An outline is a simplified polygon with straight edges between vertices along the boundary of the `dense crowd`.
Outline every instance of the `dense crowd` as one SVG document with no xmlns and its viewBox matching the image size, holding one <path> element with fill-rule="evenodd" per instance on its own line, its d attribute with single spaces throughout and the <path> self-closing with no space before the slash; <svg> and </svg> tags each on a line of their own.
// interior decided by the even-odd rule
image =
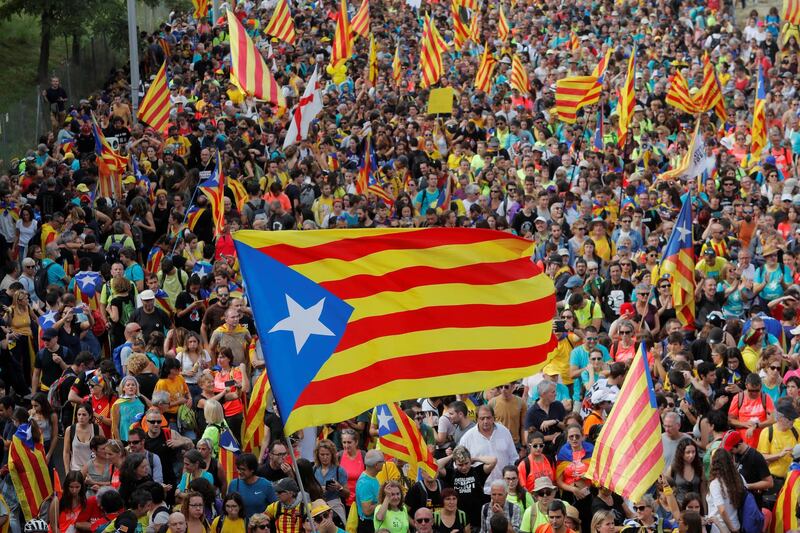
<svg viewBox="0 0 800 533">
<path fill-rule="evenodd" d="M 288 102 L 288 110 L 257 102 L 231 83 L 225 16 L 213 23 L 176 12 L 154 33 L 141 33 L 141 72 L 148 81 L 166 60 L 171 94 L 170 126 L 163 134 L 134 121 L 127 73 L 115 70 L 102 90 L 82 101 L 66 93 L 55 78 L 43 96 L 50 106 L 54 130 L 0 175 L 0 304 L 0 417 L 5 463 L 12 434 L 26 423 L 62 481 L 63 493 L 26 524 L 6 466 L 2 470 L 0 524 L 14 533 L 137 531 L 152 533 L 295 533 L 311 528 L 327 533 L 490 533 L 609 533 L 628 527 L 698 533 L 752 532 L 740 511 L 751 493 L 769 521 L 790 522 L 774 502 L 789 473 L 800 468 L 800 184 L 797 172 L 800 33 L 791 26 L 783 33 L 777 10 L 754 9 L 737 28 L 731 4 L 717 0 L 631 2 L 506 2 L 511 39 L 499 40 L 497 4 L 456 9 L 475 32 L 462 50 L 450 46 L 439 85 L 454 88 L 455 106 L 449 116 L 426 115 L 428 91 L 419 88 L 421 13 L 430 13 L 448 43 L 454 40 L 451 5 L 434 1 L 417 10 L 399 1 L 372 1 L 371 28 L 379 49 L 377 80 L 368 81 L 368 39 L 359 38 L 346 65 L 328 66 L 338 3 L 301 1 L 290 4 L 298 36 L 294 46 L 263 35 L 274 2 L 227 4 L 254 37 Z M 558 304 L 553 328 L 559 344 L 541 373 L 489 390 L 403 402 L 439 464 L 437 477 L 417 474 L 375 448 L 378 427 L 373 413 L 296 434 L 290 449 L 271 400 L 259 453 L 238 455 L 234 477 L 219 462 L 220 435 L 228 429 L 240 440 L 249 391 L 265 365 L 230 234 L 241 228 L 266 230 L 437 226 L 486 228 L 513 233 L 533 242 L 534 258 L 554 281 Z M 629 501 L 585 478 L 594 443 L 641 342 L 647 347 L 662 425 L 666 469 L 656 485 L 638 501 Z M 687 182 L 659 179 L 663 172 L 679 165 L 690 143 L 695 120 L 665 103 L 671 77 L 680 70 L 694 95 L 702 85 L 704 54 L 716 69 L 728 113 L 723 124 L 708 112 L 699 123 L 714 170 Z M 675 310 L 671 277 L 659 265 L 683 203 L 692 202 L 696 289 L 695 323 L 682 324 Z M 608 48 L 613 49 L 599 104 L 584 108 L 573 125 L 560 121 L 554 108 L 556 79 L 589 74 Z M 305 141 L 282 148 L 292 110 L 315 66 L 323 73 L 323 107 Z M 110 195 L 99 194 L 92 115 L 112 147 L 135 160 Z M 637 55 L 633 117 L 627 141 L 618 146 L 618 95 L 634 43 Z M 224 201 L 224 228 L 217 234 L 209 200 L 196 186 L 212 174 L 219 154 L 229 184 Z M 762 154 L 750 154 L 754 97 L 759 67 L 765 78 L 767 144 Z M 356 188 L 367 135 L 374 147 L 380 195 Z M 473 83 L 484 46 L 499 60 L 489 94 L 476 90 Z M 532 82 L 529 95 L 510 88 L 512 54 L 518 54 Z M 396 82 L 391 65 L 397 48 L 402 74 Z"/>
</svg>

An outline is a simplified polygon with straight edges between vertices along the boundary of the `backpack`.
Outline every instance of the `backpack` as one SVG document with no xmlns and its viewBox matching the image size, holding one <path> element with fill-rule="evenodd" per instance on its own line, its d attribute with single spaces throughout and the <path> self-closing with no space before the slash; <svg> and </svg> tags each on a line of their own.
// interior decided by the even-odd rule
<svg viewBox="0 0 800 533">
<path fill-rule="evenodd" d="M 132 291 L 128 295 L 127 299 L 123 300 L 120 311 L 119 323 L 123 325 L 123 326 L 130 322 L 130 318 L 136 310 L 135 298 Z"/>
<path fill-rule="evenodd" d="M 304 184 L 301 189 L 300 194 L 299 201 L 301 206 L 305 208 L 311 208 L 316 198 L 314 186 L 309 184 Z"/>
<path fill-rule="evenodd" d="M 764 526 L 764 516 L 759 507 L 753 495 L 749 490 L 745 490 L 745 495 L 742 507 L 740 509 L 738 515 L 742 533 L 761 533 Z"/>
<path fill-rule="evenodd" d="M 120 375 L 124 375 L 122 367 L 121 356 L 121 352 L 124 348 L 128 347 L 132 347 L 132 343 L 126 342 L 113 349 L 112 353 L 112 360 L 117 371 Z"/>
<path fill-rule="evenodd" d="M 260 199 L 260 203 L 258 207 L 254 205 L 249 200 L 246 204 L 247 208 L 248 206 L 252 212 L 250 223 L 254 222 L 256 220 L 267 220 L 266 210 L 265 212 L 266 203 L 264 199 Z"/>
<path fill-rule="evenodd" d="M 51 263 L 37 271 L 34 277 L 34 290 L 37 296 L 42 301 L 46 300 L 47 290 L 48 285 L 49 287 L 48 274 L 49 269 L 56 263 L 51 261 Z"/>
<path fill-rule="evenodd" d="M 774 425 L 770 425 L 768 428 L 768 442 L 771 443 L 773 439 L 774 433 Z M 796 442 L 800 439 L 800 435 L 797 430 L 793 427 L 790 428 Z"/>
<path fill-rule="evenodd" d="M 106 252 L 105 256 L 105 260 L 110 266 L 120 261 L 120 253 L 124 246 L 124 243 L 127 237 L 123 236 L 123 237 L 120 241 L 116 241 L 114 235 L 111 236 L 111 242 L 109 248 Z"/>
<path fill-rule="evenodd" d="M 64 405 L 64 399 L 62 396 L 60 389 L 66 380 L 71 377 L 77 377 L 74 372 L 68 373 L 72 368 L 67 368 L 58 379 L 56 382 L 51 385 L 48 391 L 48 401 L 53 409 L 54 410 L 60 412 Z"/>
<path fill-rule="evenodd" d="M 766 394 L 762 392 L 761 397 L 762 406 L 766 414 L 767 411 L 767 398 Z M 741 409 L 744 399 L 744 392 L 740 392 L 737 396 L 738 408 Z"/>
</svg>

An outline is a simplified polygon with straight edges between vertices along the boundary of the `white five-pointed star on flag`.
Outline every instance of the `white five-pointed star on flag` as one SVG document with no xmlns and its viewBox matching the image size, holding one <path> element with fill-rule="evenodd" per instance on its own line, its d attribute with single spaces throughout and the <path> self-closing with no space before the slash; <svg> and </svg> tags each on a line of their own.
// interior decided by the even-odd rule
<svg viewBox="0 0 800 533">
<path fill-rule="evenodd" d="M 391 420 L 391 416 L 386 409 L 382 408 L 378 410 L 377 415 L 379 426 L 379 428 L 384 428 L 388 430 L 389 428 L 389 424 Z"/>
<path fill-rule="evenodd" d="M 319 318 L 323 310 L 325 298 L 320 299 L 317 303 L 306 309 L 299 304 L 286 293 L 286 299 L 289 315 L 275 324 L 269 332 L 286 331 L 292 332 L 294 338 L 296 351 L 298 355 L 311 335 L 330 336 L 336 336 L 333 332 L 319 320 Z"/>
</svg>

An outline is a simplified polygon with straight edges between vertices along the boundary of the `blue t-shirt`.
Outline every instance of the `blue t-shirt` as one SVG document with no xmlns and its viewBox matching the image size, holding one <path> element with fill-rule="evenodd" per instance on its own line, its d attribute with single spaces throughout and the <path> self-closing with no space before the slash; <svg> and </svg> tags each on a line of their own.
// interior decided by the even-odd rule
<svg viewBox="0 0 800 533">
<path fill-rule="evenodd" d="M 767 283 L 758 295 L 765 300 L 772 300 L 781 297 L 784 293 L 784 289 L 781 283 L 782 280 L 788 285 L 792 284 L 792 277 L 791 270 L 779 264 L 775 270 L 771 272 L 767 270 L 766 265 L 759 267 L 756 271 L 754 279 L 755 283 Z"/>
<path fill-rule="evenodd" d="M 325 484 L 329 481 L 336 481 L 343 486 L 347 486 L 347 473 L 341 466 L 337 465 L 335 466 L 330 466 L 325 474 L 323 476 L 322 469 L 318 466 L 314 468 L 314 472 L 315 478 L 320 485 L 325 491 L 323 499 L 326 501 L 330 501 L 339 497 L 338 492 L 336 491 L 328 491 Z"/>
<path fill-rule="evenodd" d="M 63 280 L 66 276 L 66 273 L 63 267 L 51 259 L 47 258 L 42 261 L 42 268 L 47 268 L 51 263 L 52 265 L 47 271 L 48 281 L 48 285 L 55 285 L 63 287 L 67 287 L 66 286 Z"/>
<path fill-rule="evenodd" d="M 576 367 L 581 369 L 587 367 L 589 364 L 589 352 L 586 350 L 585 345 L 580 345 L 572 350 L 570 356 L 570 365 L 574 365 Z M 595 345 L 595 349 L 596 349 L 602 352 L 604 362 L 612 362 L 607 348 L 599 343 Z"/>
<path fill-rule="evenodd" d="M 358 514 L 360 519 L 364 520 L 373 518 L 373 515 L 368 516 L 364 514 L 361 506 L 362 502 L 370 502 L 377 505 L 379 502 L 379 495 L 380 483 L 376 478 L 369 476 L 366 472 L 362 472 L 357 481 L 356 486 L 356 490 L 355 501 Z"/>
<path fill-rule="evenodd" d="M 228 493 L 233 492 L 237 492 L 241 495 L 244 505 L 245 516 L 248 520 L 254 514 L 263 512 L 269 504 L 278 500 L 272 484 L 269 480 L 261 477 L 257 477 L 255 483 L 249 484 L 238 478 L 231 481 L 228 487 Z"/>
<path fill-rule="evenodd" d="M 132 263 L 129 267 L 125 268 L 124 276 L 127 280 L 134 284 L 138 281 L 144 281 L 144 271 L 142 267 L 137 263 Z"/>
<path fill-rule="evenodd" d="M 177 489 L 183 492 L 187 492 L 187 487 L 191 481 L 188 474 L 184 472 L 178 485 Z M 206 471 L 199 476 L 210 482 L 213 487 L 214 481 L 213 476 Z M 196 479 L 197 477 L 196 475 L 191 479 Z"/>
</svg>

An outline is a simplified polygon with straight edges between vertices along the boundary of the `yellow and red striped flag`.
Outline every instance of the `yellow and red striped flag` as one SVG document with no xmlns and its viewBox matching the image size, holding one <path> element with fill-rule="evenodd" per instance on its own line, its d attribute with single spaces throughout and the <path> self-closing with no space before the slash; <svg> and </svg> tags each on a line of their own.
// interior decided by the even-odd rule
<svg viewBox="0 0 800 533">
<path fill-rule="evenodd" d="M 369 0 L 363 0 L 358 10 L 350 23 L 352 32 L 362 37 L 366 38 L 370 33 L 370 15 Z"/>
<path fill-rule="evenodd" d="M 700 108 L 693 97 L 689 93 L 688 83 L 680 71 L 676 71 L 670 81 L 670 85 L 666 95 L 666 103 L 688 114 L 696 114 L 701 112 Z"/>
<path fill-rule="evenodd" d="M 506 41 L 510 34 L 510 27 L 503 8 L 502 4 L 499 4 L 498 7 L 499 14 L 498 15 L 498 20 L 497 27 L 498 35 L 502 41 Z"/>
<path fill-rule="evenodd" d="M 800 0 L 783 0 L 783 11 L 782 18 L 784 21 L 794 25 L 800 25 Z"/>
<path fill-rule="evenodd" d="M 677 219 L 667 243 L 659 272 L 672 275 L 672 291 L 673 301 L 677 316 L 683 326 L 689 329 L 695 329 L 695 260 L 692 233 L 693 226 L 691 206 L 691 201 L 685 201 Z M 698 131 L 699 125 L 695 133 L 696 138 Z"/>
<path fill-rule="evenodd" d="M 696 94 L 695 99 L 701 112 L 705 112 L 714 108 L 715 113 L 720 120 L 724 123 L 727 118 L 721 87 L 717 77 L 716 71 L 707 54 L 705 54 L 703 59 L 704 63 L 704 80 L 699 92 Z"/>
<path fill-rule="evenodd" d="M 620 90 L 618 105 L 619 111 L 619 121 L 618 146 L 623 147 L 627 140 L 627 134 L 633 118 L 635 103 L 635 90 L 634 86 L 635 72 L 635 62 L 636 46 L 634 46 L 631 51 L 628 63 L 626 78 L 624 83 Z"/>
<path fill-rule="evenodd" d="M 171 106 L 170 95 L 166 73 L 166 62 L 164 62 L 152 82 L 147 92 L 140 105 L 137 116 L 139 120 L 161 133 L 165 132 L 169 123 Z"/>
<path fill-rule="evenodd" d="M 199 21 L 206 18 L 208 15 L 209 9 L 211 4 L 211 0 L 191 0 L 194 8 L 193 17 Z"/>
<path fill-rule="evenodd" d="M 212 213 L 215 226 L 215 235 L 220 235 L 225 224 L 224 215 L 225 178 L 222 166 L 222 162 L 219 151 L 217 151 L 216 158 L 216 165 L 209 178 L 198 185 L 198 190 L 206 196 L 212 209 Z"/>
<path fill-rule="evenodd" d="M 586 476 L 604 487 L 633 501 L 638 501 L 652 486 L 662 473 L 665 466 L 659 414 L 645 347 L 642 343 L 632 361 L 629 371 L 597 439 Z"/>
<path fill-rule="evenodd" d="M 315 232 L 269 232 L 242 230 L 233 237 L 259 333 L 271 382 L 286 432 L 347 419 L 375 405 L 436 394 L 449 394 L 462 390 L 480 390 L 540 371 L 557 342 L 551 331 L 555 300 L 553 282 L 530 259 L 533 243 L 512 235 L 480 229 L 430 228 L 423 229 L 356 229 Z"/>
<path fill-rule="evenodd" d="M 478 11 L 473 11 L 472 16 L 469 27 L 469 36 L 472 40 L 476 44 L 480 42 L 480 24 L 479 20 L 480 14 Z"/>
<path fill-rule="evenodd" d="M 265 434 L 264 414 L 266 410 L 270 388 L 266 372 L 261 372 L 254 382 L 245 413 L 243 426 L 242 445 L 242 450 L 248 453 L 252 453 L 259 457 L 260 446 Z"/>
<path fill-rule="evenodd" d="M 751 129 L 751 144 L 749 156 L 742 159 L 742 164 L 753 164 L 761 160 L 763 150 L 766 146 L 767 138 L 766 109 L 766 96 L 764 79 L 763 74 L 763 67 L 759 65 L 752 124 Z"/>
<path fill-rule="evenodd" d="M 432 477 L 436 477 L 436 464 L 414 420 L 409 417 L 395 402 L 376 406 L 376 415 L 378 422 L 378 448 L 388 455 L 409 464 L 409 476 L 415 479 L 417 478 L 419 469 L 425 470 Z"/>
<path fill-rule="evenodd" d="M 236 458 L 242 452 L 236 439 L 229 428 L 225 428 L 219 436 L 219 463 L 223 470 L 226 480 L 230 480 L 238 478 L 238 471 L 235 465 Z"/>
<path fill-rule="evenodd" d="M 286 102 L 280 87 L 276 82 L 259 51 L 233 12 L 229 10 L 227 15 L 230 38 L 231 72 L 231 80 L 245 93 L 257 99 L 271 103 L 282 108 L 286 108 Z"/>
<path fill-rule="evenodd" d="M 264 30 L 265 34 L 272 36 L 278 39 L 293 45 L 296 40 L 296 34 L 294 22 L 291 14 L 287 0 L 278 0 L 271 18 Z"/>
<path fill-rule="evenodd" d="M 377 48 L 373 33 L 370 33 L 369 51 L 368 58 L 368 79 L 372 87 L 374 87 L 377 81 L 378 70 L 377 53 Z"/>
<path fill-rule="evenodd" d="M 577 112 L 583 107 L 588 104 L 591 98 L 590 93 L 599 86 L 597 77 L 592 76 L 577 76 L 560 79 L 556 83 L 556 89 L 555 102 L 559 120 L 568 123 L 575 123 L 577 118 Z M 598 93 L 597 91 L 599 101 L 599 90 Z"/>
<path fill-rule="evenodd" d="M 347 61 L 352 56 L 353 52 L 354 41 L 347 11 L 347 7 L 346 0 L 340 0 L 340 9 L 337 17 L 337 21 L 331 56 L 331 66 L 336 67 L 341 62 Z"/>
<path fill-rule="evenodd" d="M 490 92 L 494 75 L 494 71 L 498 63 L 494 55 L 490 53 L 488 43 L 484 44 L 484 52 L 481 59 L 481 62 L 477 71 L 474 86 L 479 90 L 485 93 L 489 93 Z"/>
<path fill-rule="evenodd" d="M 421 88 L 425 89 L 437 83 L 443 72 L 443 54 L 447 47 L 446 43 L 438 31 L 433 20 L 426 14 L 423 33 L 420 45 Z"/>
<path fill-rule="evenodd" d="M 52 494 L 52 484 L 50 474 L 42 444 L 34 441 L 30 423 L 24 423 L 19 426 L 14 434 L 9 448 L 8 461 L 9 472 L 26 522 L 38 515 L 42 502 Z"/>
<path fill-rule="evenodd" d="M 473 13 L 479 11 L 479 0 L 456 0 L 458 5 L 467 9 L 471 10 Z"/>
<path fill-rule="evenodd" d="M 396 85 L 400 85 L 402 78 L 402 66 L 400 58 L 400 44 L 398 40 L 392 64 L 393 79 Z"/>
<path fill-rule="evenodd" d="M 235 199 L 235 203 L 237 210 L 241 212 L 245 204 L 247 203 L 249 195 L 248 194 L 243 183 L 237 179 L 231 179 L 227 181 L 226 185 L 232 192 Z"/>
<path fill-rule="evenodd" d="M 770 524 L 770 533 L 786 533 L 791 530 L 796 530 L 800 525 L 796 511 L 800 494 L 800 469 L 795 469 L 796 463 L 791 465 L 785 482 L 778 495 L 773 512 L 773 519 Z"/>
<path fill-rule="evenodd" d="M 518 55 L 515 53 L 512 57 L 512 61 L 511 84 L 512 88 L 518 90 L 522 96 L 527 96 L 531 87 L 530 86 L 528 75 Z"/>
<path fill-rule="evenodd" d="M 457 0 L 451 0 L 451 14 L 453 21 L 454 43 L 457 50 L 461 50 L 469 37 L 469 30 L 461 16 L 461 8 L 457 2 Z"/>
<path fill-rule="evenodd" d="M 574 51 L 580 48 L 580 42 L 577 36 L 574 31 L 570 31 L 570 41 L 569 39 L 570 46 L 570 50 Z"/>
<path fill-rule="evenodd" d="M 608 67 L 613 50 L 609 47 L 606 52 L 602 57 L 593 70 L 592 76 L 597 77 L 597 83 L 595 86 L 591 87 L 582 101 L 581 106 L 589 105 L 597 103 L 599 101 L 602 91 L 605 77 L 605 73 Z"/>
</svg>

